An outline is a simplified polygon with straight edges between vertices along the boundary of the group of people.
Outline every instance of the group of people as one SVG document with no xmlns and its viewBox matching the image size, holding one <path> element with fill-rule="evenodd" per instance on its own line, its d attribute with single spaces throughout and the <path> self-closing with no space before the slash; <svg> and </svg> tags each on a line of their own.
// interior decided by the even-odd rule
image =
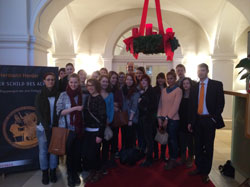
<svg viewBox="0 0 250 187">
<path fill-rule="evenodd" d="M 43 173 L 42 178 L 42 184 L 53 183 L 57 181 L 56 169 L 58 164 L 58 156 L 48 153 L 48 147 L 51 136 L 51 130 L 53 126 L 66 127 L 70 130 L 66 144 L 66 159 L 68 186 L 75 186 L 81 183 L 79 176 L 80 171 L 88 171 L 88 176 L 84 178 L 84 183 L 96 182 L 108 173 L 108 169 L 117 166 L 116 161 L 122 150 L 134 148 L 138 149 L 145 160 L 140 163 L 140 167 L 150 167 L 155 161 L 160 160 L 166 162 L 164 169 L 171 170 L 180 165 L 184 165 L 188 168 L 192 167 L 195 155 L 196 169 L 188 174 L 193 175 L 200 175 L 204 184 L 210 180 L 208 176 L 212 165 L 215 130 L 225 125 L 221 116 L 224 106 L 224 96 L 222 83 L 208 78 L 209 68 L 205 63 L 198 65 L 198 76 L 200 80 L 196 82 L 185 76 L 185 66 L 181 64 L 176 66 L 176 70 L 172 70 L 165 74 L 160 72 L 156 78 L 156 86 L 152 86 L 151 79 L 146 73 L 144 67 L 139 67 L 134 70 L 134 63 L 127 63 L 127 73 L 110 71 L 105 68 L 95 72 L 89 78 L 84 70 L 79 70 L 76 75 L 73 64 L 69 63 L 65 67 L 59 70 L 59 80 L 58 84 L 54 73 L 49 72 L 44 75 L 44 86 L 36 98 L 35 102 L 38 119 L 37 134 L 39 145 L 39 155 L 40 167 Z M 128 116 L 128 123 L 120 127 L 115 124 L 114 116 L 120 111 L 126 112 Z M 154 140 L 157 131 L 166 131 L 168 135 L 168 145 L 160 145 Z M 112 129 L 113 135 L 111 139 L 104 139 L 105 130 L 108 126 Z M 119 149 L 118 142 L 119 129 L 121 129 L 122 145 Z M 168 147 L 169 158 L 166 158 L 166 147 Z"/>
</svg>

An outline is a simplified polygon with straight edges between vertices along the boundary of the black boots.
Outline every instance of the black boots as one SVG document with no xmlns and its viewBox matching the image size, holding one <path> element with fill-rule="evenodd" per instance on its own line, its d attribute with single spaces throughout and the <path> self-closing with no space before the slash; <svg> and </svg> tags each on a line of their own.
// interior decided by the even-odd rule
<svg viewBox="0 0 250 187">
<path fill-rule="evenodd" d="M 75 185 L 74 176 L 70 173 L 68 173 L 68 177 L 67 178 L 68 182 L 68 186 L 71 187 L 75 187 Z"/>
<path fill-rule="evenodd" d="M 50 180 L 52 183 L 56 183 L 57 182 L 56 169 L 52 169 L 51 171 L 50 169 Z"/>
<path fill-rule="evenodd" d="M 47 170 L 42 170 L 42 183 L 45 185 L 49 184 L 49 181 L 53 182 L 51 183 L 55 183 L 57 182 L 56 169 L 55 167 L 55 169 L 51 169 L 50 171 L 50 175 L 49 177 L 49 172 L 48 168 Z"/>
<path fill-rule="evenodd" d="M 48 169 L 46 170 L 42 170 L 42 183 L 45 185 L 49 184 L 49 174 Z"/>
<path fill-rule="evenodd" d="M 81 181 L 79 176 L 76 172 L 74 175 L 74 182 L 76 186 L 79 186 L 81 183 Z"/>
<path fill-rule="evenodd" d="M 81 182 L 79 175 L 76 173 L 68 172 L 68 178 L 67 176 L 68 182 L 68 186 L 71 187 L 78 186 L 82 183 Z"/>
</svg>

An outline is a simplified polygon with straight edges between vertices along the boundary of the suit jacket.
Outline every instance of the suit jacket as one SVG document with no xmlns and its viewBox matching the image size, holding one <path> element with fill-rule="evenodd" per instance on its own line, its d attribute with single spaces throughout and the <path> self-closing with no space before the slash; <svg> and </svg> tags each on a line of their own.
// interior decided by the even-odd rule
<svg viewBox="0 0 250 187">
<path fill-rule="evenodd" d="M 212 117 L 210 118 L 213 118 L 215 123 L 215 127 L 218 129 L 223 128 L 225 125 L 221 114 L 222 114 L 224 108 L 225 102 L 223 87 L 223 86 L 222 82 L 217 81 L 209 79 L 208 81 L 206 97 L 206 103 L 207 109 L 209 113 Z M 189 115 L 189 121 L 194 129 L 197 124 L 197 120 L 198 114 L 197 115 L 198 109 L 199 89 L 199 82 L 195 84 L 191 90 L 190 94 Z"/>
</svg>

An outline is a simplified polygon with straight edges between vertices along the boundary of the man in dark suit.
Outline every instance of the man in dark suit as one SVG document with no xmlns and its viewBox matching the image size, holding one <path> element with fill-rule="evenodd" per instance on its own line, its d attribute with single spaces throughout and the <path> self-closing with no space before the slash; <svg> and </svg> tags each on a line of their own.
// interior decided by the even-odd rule
<svg viewBox="0 0 250 187">
<path fill-rule="evenodd" d="M 195 140 L 195 159 L 196 169 L 188 174 L 193 175 L 201 175 L 203 183 L 208 183 L 210 179 L 209 180 L 208 174 L 210 173 L 212 165 L 214 144 L 215 133 L 216 129 L 224 128 L 224 122 L 221 114 L 222 114 L 224 107 L 225 102 L 224 95 L 223 86 L 222 82 L 217 81 L 209 79 L 208 76 L 209 69 L 207 65 L 203 63 L 198 66 L 198 76 L 200 80 L 193 88 L 190 93 L 190 97 L 189 122 L 188 129 L 190 132 L 194 132 Z"/>
</svg>

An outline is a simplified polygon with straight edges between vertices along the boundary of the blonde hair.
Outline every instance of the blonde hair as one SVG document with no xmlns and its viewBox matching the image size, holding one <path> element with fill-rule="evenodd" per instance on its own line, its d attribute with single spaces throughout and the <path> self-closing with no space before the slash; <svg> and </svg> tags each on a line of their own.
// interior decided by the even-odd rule
<svg viewBox="0 0 250 187">
<path fill-rule="evenodd" d="M 80 78 L 78 74 L 74 73 L 72 75 L 71 73 L 68 77 L 68 80 L 70 80 L 70 78 L 76 78 L 80 84 Z"/>
</svg>

